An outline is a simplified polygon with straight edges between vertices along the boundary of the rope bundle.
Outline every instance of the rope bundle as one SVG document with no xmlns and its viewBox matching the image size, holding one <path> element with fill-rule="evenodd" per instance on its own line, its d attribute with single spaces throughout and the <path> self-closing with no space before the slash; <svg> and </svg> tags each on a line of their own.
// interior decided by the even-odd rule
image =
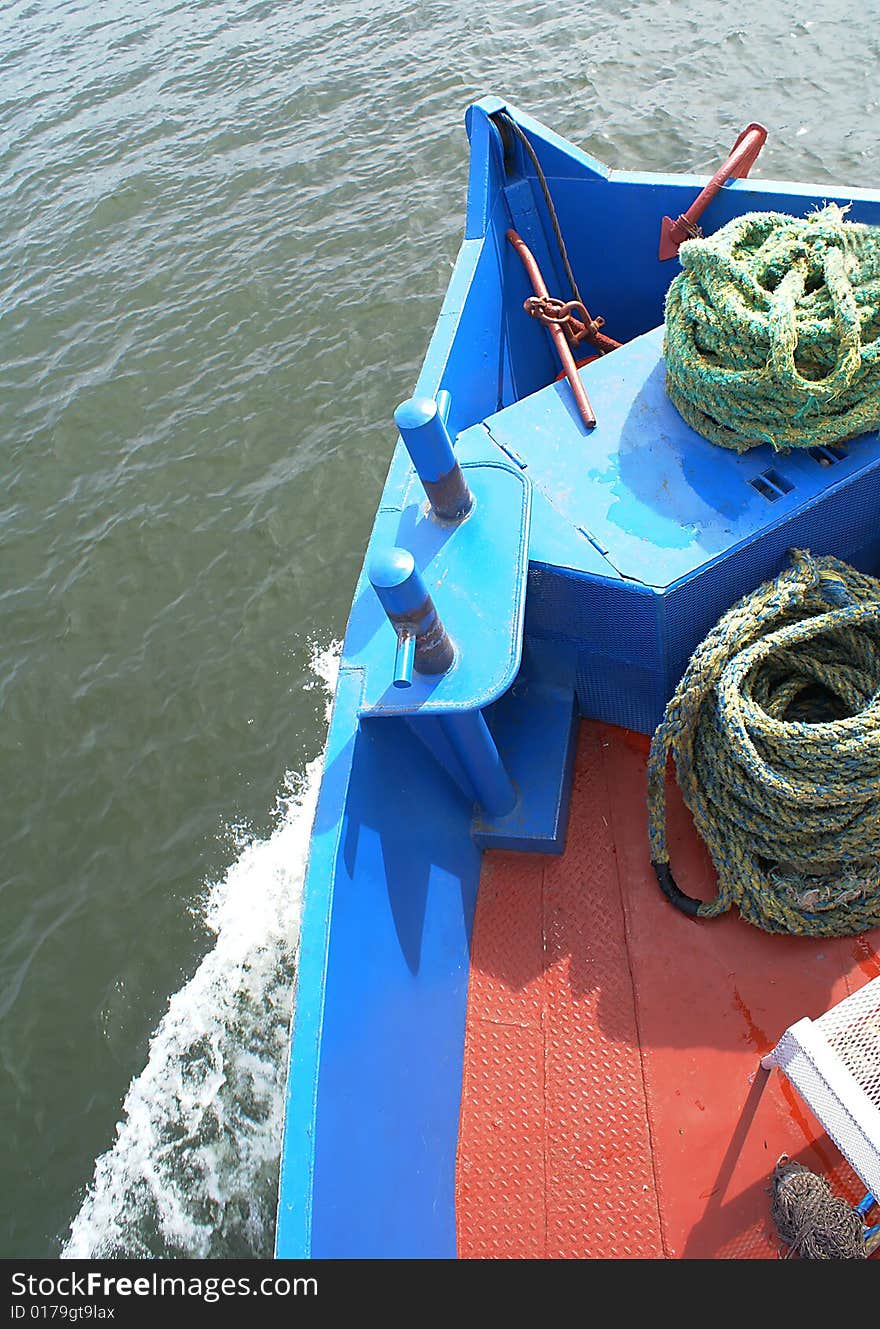
<svg viewBox="0 0 880 1329">
<path fill-rule="evenodd" d="M 832 204 L 804 219 L 773 213 L 751 213 L 734 220 L 709 237 L 686 241 L 679 252 L 683 271 L 673 280 L 667 295 L 664 354 L 667 368 L 667 394 L 687 423 L 715 443 L 740 451 L 768 442 L 777 450 L 831 444 L 880 428 L 880 228 L 847 222 L 839 206 Z"/>
<path fill-rule="evenodd" d="M 880 924 L 880 582 L 835 559 L 792 550 L 791 566 L 731 607 L 696 650 L 653 738 L 648 768 L 649 830 L 653 863 L 663 890 L 683 911 L 706 919 L 736 907 L 747 921 L 768 931 L 823 936 L 854 934 Z M 680 892 L 671 875 L 667 846 L 665 770 L 669 753 L 674 755 L 680 789 L 718 873 L 717 898 L 703 905 Z"/>
<path fill-rule="evenodd" d="M 797 1253 L 804 1259 L 863 1259 L 867 1257 L 862 1218 L 842 1199 L 834 1195 L 825 1179 L 783 1155 L 775 1167 L 771 1181 L 771 1215 L 779 1235 L 789 1248 L 788 1255 Z"/>
</svg>

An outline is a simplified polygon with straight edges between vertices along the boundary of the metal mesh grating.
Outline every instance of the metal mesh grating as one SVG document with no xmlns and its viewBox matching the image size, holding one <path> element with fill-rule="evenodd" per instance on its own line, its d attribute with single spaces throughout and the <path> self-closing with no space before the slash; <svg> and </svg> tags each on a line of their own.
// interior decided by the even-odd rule
<svg viewBox="0 0 880 1329">
<path fill-rule="evenodd" d="M 814 1021 L 805 1018 L 789 1028 L 763 1064 L 768 1067 L 776 1065 L 787 1075 L 826 1131 L 870 1191 L 880 1195 L 880 979 L 874 980 Z"/>
<path fill-rule="evenodd" d="M 876 979 L 835 1006 L 814 1023 L 837 1056 L 876 1108 L 880 1111 L 880 979 Z"/>
<path fill-rule="evenodd" d="M 526 605 L 526 631 L 530 634 L 567 640 L 613 659 L 657 670 L 661 647 L 658 622 L 659 598 L 651 589 L 618 580 L 607 579 L 533 563 L 530 567 Z"/>
</svg>

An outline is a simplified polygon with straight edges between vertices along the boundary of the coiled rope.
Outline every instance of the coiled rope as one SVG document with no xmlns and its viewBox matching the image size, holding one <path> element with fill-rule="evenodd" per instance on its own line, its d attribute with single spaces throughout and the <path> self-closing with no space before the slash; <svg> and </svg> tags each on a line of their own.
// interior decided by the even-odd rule
<svg viewBox="0 0 880 1329">
<path fill-rule="evenodd" d="M 700 918 L 712 918 L 736 906 L 745 920 L 767 931 L 822 936 L 854 934 L 880 924 L 880 582 L 835 559 L 792 550 L 791 566 L 731 607 L 696 649 L 653 737 L 648 768 L 649 829 L 652 859 L 662 890 L 684 912 Z M 674 755 L 679 787 L 718 872 L 717 896 L 703 904 L 680 891 L 670 871 L 666 835 L 666 767 L 669 754 Z"/>
<path fill-rule="evenodd" d="M 783 1154 L 775 1168 L 771 1180 L 771 1216 L 781 1239 L 787 1244 L 789 1256 L 797 1253 L 802 1259 L 866 1259 L 867 1255 L 862 1217 L 843 1199 L 834 1195 L 825 1179 Z"/>
<path fill-rule="evenodd" d="M 750 213 L 727 224 L 712 236 L 684 242 L 679 253 L 683 271 L 671 282 L 666 301 L 665 357 L 668 395 L 687 423 L 714 443 L 740 451 L 768 442 L 778 450 L 833 444 L 880 427 L 880 228 L 845 221 L 842 209 L 832 204 L 804 219 L 773 213 Z"/>
</svg>

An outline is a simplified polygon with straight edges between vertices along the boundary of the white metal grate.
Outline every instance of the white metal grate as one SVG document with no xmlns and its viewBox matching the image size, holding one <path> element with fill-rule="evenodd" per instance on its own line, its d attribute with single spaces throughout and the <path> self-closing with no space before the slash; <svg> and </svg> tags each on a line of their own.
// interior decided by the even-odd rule
<svg viewBox="0 0 880 1329">
<path fill-rule="evenodd" d="M 765 1067 L 777 1066 L 788 1076 L 825 1130 L 871 1192 L 880 1197 L 880 977 L 836 1005 L 816 1021 L 803 1018 L 785 1032 L 773 1052 L 761 1061 Z"/>
</svg>

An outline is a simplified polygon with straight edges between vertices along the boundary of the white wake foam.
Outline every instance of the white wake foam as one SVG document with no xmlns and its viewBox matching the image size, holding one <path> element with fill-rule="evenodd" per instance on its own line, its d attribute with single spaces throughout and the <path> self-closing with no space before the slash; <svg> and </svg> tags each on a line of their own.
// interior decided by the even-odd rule
<svg viewBox="0 0 880 1329">
<path fill-rule="evenodd" d="M 61 1253 L 62 1258 L 173 1256 L 184 1257 L 270 1255 L 283 1116 L 288 1037 L 303 879 L 324 756 L 309 763 L 304 773 L 287 777 L 276 808 L 277 825 L 268 839 L 256 840 L 236 831 L 240 853 L 224 878 L 206 890 L 203 921 L 216 940 L 191 979 L 174 996 L 150 1041 L 147 1065 L 128 1087 L 114 1145 L 97 1160 L 93 1179 Z M 338 668 L 339 646 L 315 652 L 311 665 L 330 702 Z"/>
</svg>

